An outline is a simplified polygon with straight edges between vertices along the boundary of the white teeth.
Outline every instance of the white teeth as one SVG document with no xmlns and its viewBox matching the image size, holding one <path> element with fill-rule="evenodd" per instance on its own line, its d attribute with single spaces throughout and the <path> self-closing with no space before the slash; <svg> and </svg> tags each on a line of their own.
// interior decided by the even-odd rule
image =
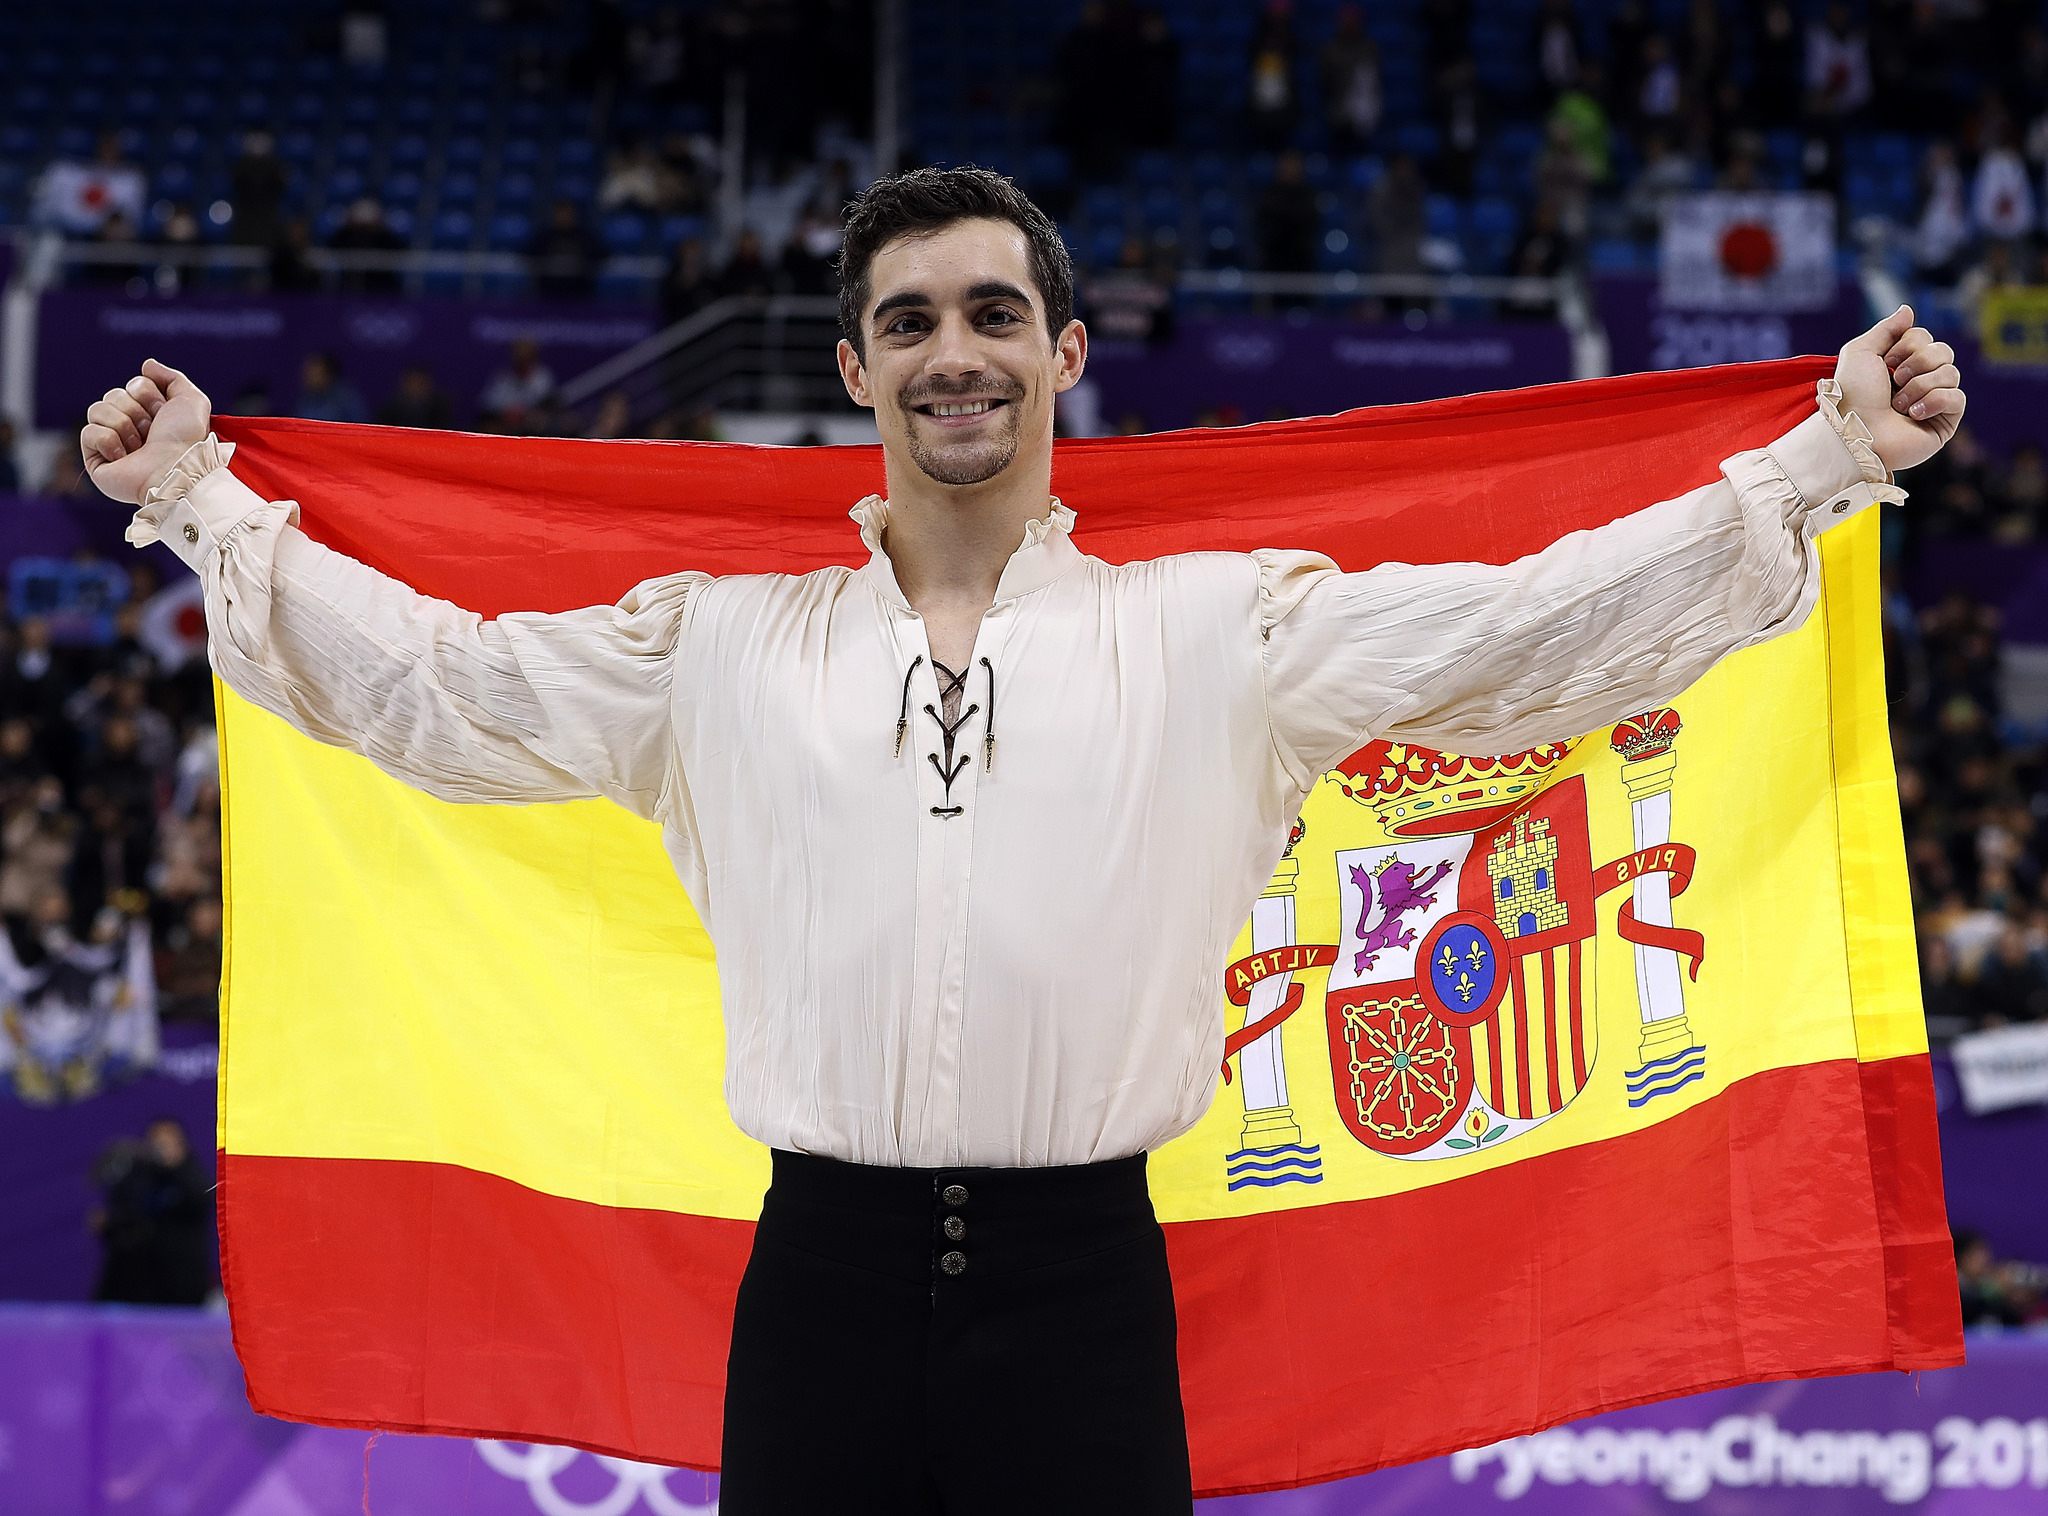
<svg viewBox="0 0 2048 1516">
<path fill-rule="evenodd" d="M 965 404 L 934 404 L 932 410 L 935 415 L 948 416 L 980 414 L 990 408 L 990 402 L 981 401 Z"/>
</svg>

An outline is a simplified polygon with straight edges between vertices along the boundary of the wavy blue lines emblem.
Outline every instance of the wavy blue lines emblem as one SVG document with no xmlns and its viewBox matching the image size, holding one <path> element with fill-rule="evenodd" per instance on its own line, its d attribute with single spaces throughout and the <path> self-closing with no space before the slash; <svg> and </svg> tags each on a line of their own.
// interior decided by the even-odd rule
<svg viewBox="0 0 2048 1516">
<path fill-rule="evenodd" d="M 1636 1108 L 1659 1096 L 1670 1094 L 1705 1076 L 1705 1050 L 1703 1046 L 1696 1045 L 1650 1062 L 1626 1074 L 1629 1107 Z"/>
<path fill-rule="evenodd" d="M 1320 1145 L 1285 1144 L 1277 1147 L 1241 1150 L 1226 1157 L 1227 1191 L 1249 1186 L 1270 1187 L 1291 1183 L 1313 1184 L 1322 1182 Z"/>
</svg>

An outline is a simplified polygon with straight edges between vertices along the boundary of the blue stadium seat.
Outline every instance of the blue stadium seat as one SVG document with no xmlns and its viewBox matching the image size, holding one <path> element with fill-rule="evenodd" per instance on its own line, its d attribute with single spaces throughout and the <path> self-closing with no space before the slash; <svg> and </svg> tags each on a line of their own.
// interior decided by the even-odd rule
<svg viewBox="0 0 2048 1516">
<path fill-rule="evenodd" d="M 533 220 L 528 214 L 514 212 L 500 212 L 490 219 L 488 234 L 489 244 L 493 249 L 514 251 L 523 250 L 531 240 L 533 233 Z"/>
<path fill-rule="evenodd" d="M 437 185 L 438 197 L 443 204 L 468 206 L 477 199 L 480 191 L 480 180 L 476 174 L 465 171 L 451 171 L 441 177 Z"/>
<path fill-rule="evenodd" d="M 645 251 L 650 239 L 650 229 L 647 218 L 640 213 L 628 212 L 618 212 L 605 215 L 599 225 L 600 236 L 606 248 L 612 253 L 629 254 Z"/>
<path fill-rule="evenodd" d="M 533 174 L 515 173 L 501 173 L 491 183 L 495 204 L 502 210 L 529 208 L 535 199 L 536 183 Z"/>
<path fill-rule="evenodd" d="M 466 210 L 442 210 L 435 215 L 431 230 L 431 244 L 434 248 L 448 250 L 468 248 L 475 237 L 476 225 L 474 216 Z"/>
</svg>

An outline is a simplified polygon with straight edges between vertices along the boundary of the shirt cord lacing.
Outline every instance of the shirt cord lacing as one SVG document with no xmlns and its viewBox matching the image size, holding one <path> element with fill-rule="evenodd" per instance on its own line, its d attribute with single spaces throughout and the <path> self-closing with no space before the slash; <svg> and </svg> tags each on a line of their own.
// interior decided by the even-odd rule
<svg viewBox="0 0 2048 1516">
<path fill-rule="evenodd" d="M 969 761 L 966 755 L 954 756 L 957 731 L 982 708 L 972 703 L 949 724 L 939 709 L 928 703 L 921 708 L 939 726 L 944 742 L 944 760 L 936 752 L 926 755 L 945 786 L 947 805 L 930 807 L 931 815 L 948 818 L 962 814 L 964 807 L 951 803 L 951 787 Z M 986 678 L 987 713 L 983 743 L 985 773 L 991 771 L 996 742 L 994 727 L 995 707 L 993 667 L 987 656 L 978 660 Z M 904 675 L 898 717 L 895 728 L 894 754 L 900 757 L 908 727 L 910 687 L 916 669 L 925 661 L 921 654 L 913 658 Z M 963 688 L 972 670 L 955 672 L 933 658 L 932 665 L 936 676 L 941 676 L 940 704 Z"/>
</svg>

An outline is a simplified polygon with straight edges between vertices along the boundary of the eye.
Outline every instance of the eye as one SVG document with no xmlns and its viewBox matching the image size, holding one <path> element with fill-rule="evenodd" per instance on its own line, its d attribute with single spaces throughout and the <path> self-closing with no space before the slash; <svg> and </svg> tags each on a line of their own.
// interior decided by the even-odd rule
<svg viewBox="0 0 2048 1516">
<path fill-rule="evenodd" d="M 903 333 L 907 324 L 915 327 L 922 324 L 922 318 L 912 315 L 905 315 L 892 322 L 884 329 L 886 334 L 894 335 Z"/>
<path fill-rule="evenodd" d="M 1003 318 L 1002 324 L 1017 324 L 1019 319 L 1014 312 L 1002 307 L 995 307 L 984 314 L 983 321 L 992 321 L 997 317 Z"/>
</svg>

